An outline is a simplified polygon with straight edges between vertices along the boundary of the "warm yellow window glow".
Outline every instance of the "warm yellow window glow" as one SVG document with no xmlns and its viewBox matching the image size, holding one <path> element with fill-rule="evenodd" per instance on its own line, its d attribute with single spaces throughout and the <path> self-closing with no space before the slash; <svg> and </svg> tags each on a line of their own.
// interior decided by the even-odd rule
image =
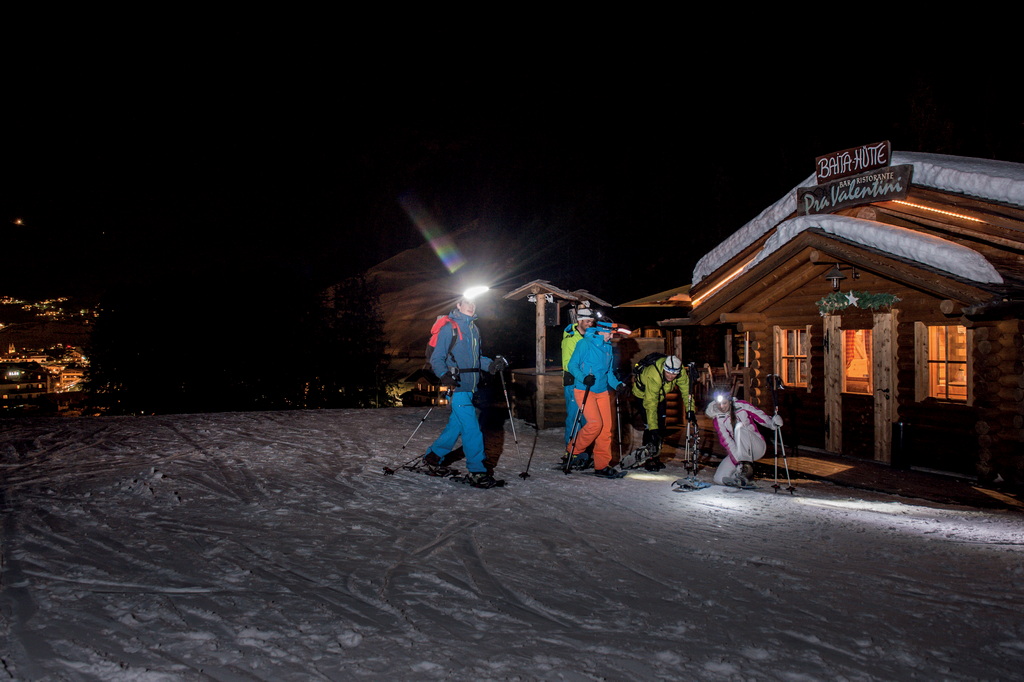
<svg viewBox="0 0 1024 682">
<path fill-rule="evenodd" d="M 780 337 L 780 373 L 783 383 L 788 386 L 801 387 L 806 387 L 808 383 L 808 334 L 806 329 L 782 329 Z"/>
<path fill-rule="evenodd" d="M 965 327 L 956 325 L 948 326 L 928 326 L 928 368 L 929 372 L 928 385 L 929 397 L 945 400 L 964 402 L 967 400 L 967 336 Z"/>
<path fill-rule="evenodd" d="M 872 395 L 872 330 L 861 330 L 843 330 L 842 335 L 843 391 L 849 393 Z"/>
</svg>

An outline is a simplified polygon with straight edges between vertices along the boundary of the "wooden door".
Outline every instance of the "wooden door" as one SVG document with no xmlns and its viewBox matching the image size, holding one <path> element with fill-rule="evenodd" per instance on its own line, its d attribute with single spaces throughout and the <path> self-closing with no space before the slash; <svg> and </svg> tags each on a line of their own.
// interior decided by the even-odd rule
<svg viewBox="0 0 1024 682">
<path fill-rule="evenodd" d="M 873 347 L 874 409 L 874 459 L 881 462 L 892 463 L 892 426 L 897 418 L 897 385 L 895 373 L 897 341 L 896 336 L 898 311 L 894 310 L 887 313 L 874 313 L 873 318 L 873 328 L 872 343 Z"/>
<path fill-rule="evenodd" d="M 844 380 L 843 335 L 842 316 L 828 314 L 824 319 L 824 346 L 825 438 L 826 450 L 853 456 L 870 457 L 877 461 L 891 462 L 892 450 L 892 425 L 896 419 L 897 389 L 895 377 L 897 310 L 887 313 L 875 313 L 872 317 L 871 344 L 871 391 L 867 394 L 843 392 Z"/>
</svg>

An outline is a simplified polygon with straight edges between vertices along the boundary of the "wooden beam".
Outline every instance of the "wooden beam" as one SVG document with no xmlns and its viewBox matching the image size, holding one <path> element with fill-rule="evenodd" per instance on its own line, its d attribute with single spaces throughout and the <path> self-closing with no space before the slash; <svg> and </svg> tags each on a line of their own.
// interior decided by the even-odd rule
<svg viewBox="0 0 1024 682">
<path fill-rule="evenodd" d="M 725 323 L 756 322 L 765 323 L 765 315 L 759 312 L 757 313 L 722 313 L 719 317 L 720 322 Z"/>
<path fill-rule="evenodd" d="M 894 204 L 890 206 L 882 205 L 877 206 L 877 221 L 919 231 L 922 226 L 942 235 L 951 235 L 964 239 L 983 242 L 1003 248 L 1020 249 L 1024 243 L 1019 232 L 1000 226 L 994 226 L 984 223 L 955 224 L 947 218 L 909 206 L 898 204 Z M 1024 224 L 1019 228 L 1024 231 Z"/>
<path fill-rule="evenodd" d="M 833 236 L 827 236 L 807 230 L 808 241 L 829 257 L 825 260 L 839 260 L 873 272 L 881 276 L 936 295 L 951 299 L 974 303 L 989 300 L 993 294 L 983 289 L 949 279 L 948 277 L 865 249 L 861 246 Z"/>
<path fill-rule="evenodd" d="M 825 274 L 814 268 L 808 268 L 802 272 L 797 272 L 783 283 L 759 297 L 750 300 L 742 307 L 752 310 L 762 310 L 787 296 L 794 291 L 802 287 L 809 282 Z"/>
</svg>

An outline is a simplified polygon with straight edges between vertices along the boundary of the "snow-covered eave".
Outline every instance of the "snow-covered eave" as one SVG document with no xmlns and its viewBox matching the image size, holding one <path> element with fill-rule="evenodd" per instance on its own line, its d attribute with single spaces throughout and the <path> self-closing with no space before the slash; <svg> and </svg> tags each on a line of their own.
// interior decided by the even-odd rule
<svg viewBox="0 0 1024 682">
<path fill-rule="evenodd" d="M 892 165 L 910 165 L 914 167 L 912 185 L 928 187 L 942 191 L 961 194 L 1024 208 L 1024 164 L 944 155 L 903 152 L 893 152 Z M 696 264 L 691 282 L 694 286 L 727 263 L 733 258 L 796 212 L 798 189 L 816 184 L 814 173 L 705 255 Z"/>
<path fill-rule="evenodd" d="M 839 215 L 809 215 L 791 219 L 779 224 L 775 232 L 765 243 L 764 247 L 744 268 L 741 274 L 748 271 L 805 230 L 813 228 L 857 244 L 878 250 L 889 255 L 918 263 L 966 281 L 982 284 L 1003 284 L 1003 278 L 987 259 L 979 253 L 967 247 L 939 237 L 884 223 Z"/>
</svg>

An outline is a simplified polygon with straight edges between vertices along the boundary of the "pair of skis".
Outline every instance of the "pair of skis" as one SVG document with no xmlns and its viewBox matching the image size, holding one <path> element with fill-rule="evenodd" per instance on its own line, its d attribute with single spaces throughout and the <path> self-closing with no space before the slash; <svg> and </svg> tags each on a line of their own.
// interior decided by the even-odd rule
<svg viewBox="0 0 1024 682">
<path fill-rule="evenodd" d="M 689 473 L 685 478 L 676 480 L 672 484 L 672 490 L 676 492 L 687 492 L 705 489 L 711 486 L 711 484 L 697 479 L 699 452 L 699 443 L 700 439 L 696 422 L 687 420 L 687 433 L 685 441 L 685 447 L 684 466 Z"/>
<path fill-rule="evenodd" d="M 496 479 L 493 485 L 479 485 L 472 478 L 469 472 L 462 474 L 456 468 L 444 466 L 429 466 L 422 457 L 418 456 L 397 467 L 400 469 L 420 473 L 427 476 L 446 479 L 455 482 L 467 484 L 479 488 L 504 487 L 506 483 L 505 479 Z M 398 470 L 384 466 L 384 475 L 394 475 Z"/>
</svg>

